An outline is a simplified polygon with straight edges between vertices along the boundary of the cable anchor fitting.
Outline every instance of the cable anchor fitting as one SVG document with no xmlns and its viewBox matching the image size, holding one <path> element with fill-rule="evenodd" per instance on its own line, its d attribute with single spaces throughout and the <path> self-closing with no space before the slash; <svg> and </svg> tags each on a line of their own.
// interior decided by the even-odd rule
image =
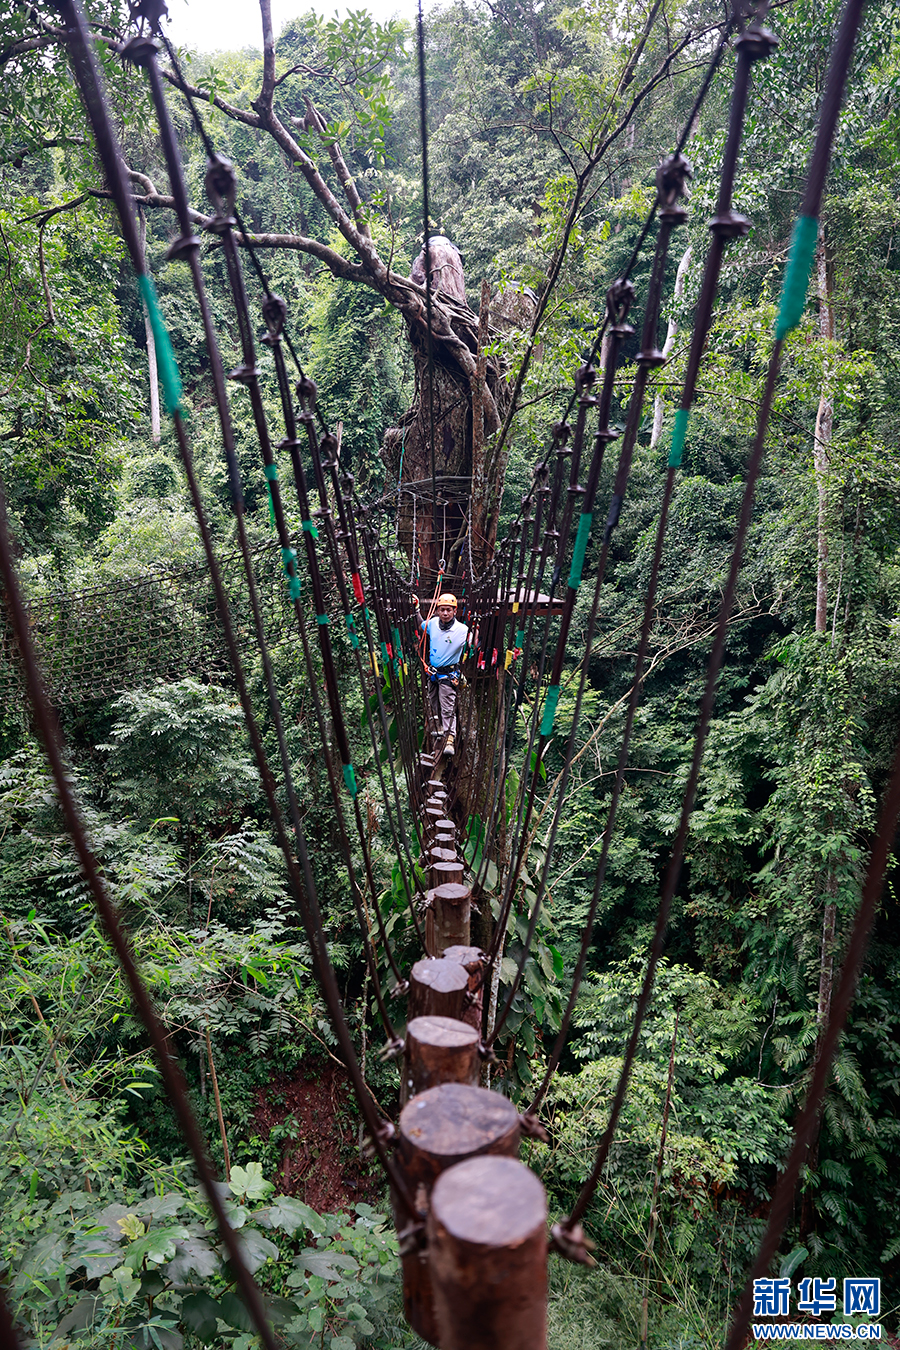
<svg viewBox="0 0 900 1350">
<path fill-rule="evenodd" d="M 158 44 L 150 35 L 136 34 L 121 44 L 116 44 L 115 48 L 123 60 L 139 66 L 147 66 L 160 50 Z M 134 7 L 130 9 L 132 21 L 136 20 L 136 11 Z"/>
<path fill-rule="evenodd" d="M 304 411 L 311 413 L 316 404 L 318 391 L 316 383 L 307 375 L 303 375 L 296 383 L 296 392 Z"/>
<path fill-rule="evenodd" d="M 656 174 L 657 201 L 659 217 L 674 226 L 685 223 L 688 218 L 688 212 L 685 207 L 678 205 L 679 201 L 685 194 L 687 181 L 693 178 L 692 166 L 685 156 L 679 152 L 664 158 L 659 164 Z"/>
<path fill-rule="evenodd" d="M 323 434 L 319 443 L 321 464 L 323 469 L 330 470 L 338 467 L 338 443 L 336 435 L 329 431 Z"/>
<path fill-rule="evenodd" d="M 236 227 L 237 222 L 233 214 L 236 199 L 237 181 L 233 163 L 221 154 L 216 153 L 208 160 L 204 183 L 207 194 L 215 209 L 215 217 L 206 228 L 210 233 L 221 235 Z"/>
<path fill-rule="evenodd" d="M 635 297 L 635 286 L 629 281 L 619 277 L 610 287 L 606 295 L 607 314 L 610 325 L 609 331 L 621 339 L 632 335 L 634 330 L 626 321 L 627 316 Z"/>
<path fill-rule="evenodd" d="M 132 23 L 140 25 L 146 22 L 150 30 L 159 33 L 162 17 L 168 17 L 169 13 L 165 0 L 137 0 L 137 4 L 129 2 L 129 15 Z"/>
<path fill-rule="evenodd" d="M 597 371 L 592 365 L 584 364 L 576 371 L 574 383 L 576 391 L 582 404 L 588 406 L 595 404 L 598 400 L 590 392 L 597 379 Z"/>
<path fill-rule="evenodd" d="M 375 1134 L 377 1142 L 385 1149 L 392 1148 L 397 1142 L 395 1126 L 389 1121 L 385 1120 L 380 1123 L 376 1129 Z M 364 1156 L 368 1159 L 374 1157 L 376 1150 L 375 1144 L 371 1135 L 367 1135 L 364 1140 L 362 1150 Z"/>
<path fill-rule="evenodd" d="M 580 1223 L 573 1224 L 571 1228 L 566 1227 L 566 1221 L 551 1225 L 550 1250 L 573 1262 L 590 1267 L 596 1266 L 596 1261 L 590 1253 L 595 1249 L 596 1244 L 586 1236 Z"/>
<path fill-rule="evenodd" d="M 261 340 L 268 345 L 273 346 L 280 341 L 287 316 L 287 304 L 282 296 L 275 294 L 270 294 L 265 299 L 262 306 L 262 315 L 268 332 Z"/>
<path fill-rule="evenodd" d="M 520 1128 L 524 1137 L 544 1143 L 549 1143 L 550 1137 L 548 1132 L 536 1115 L 529 1111 L 519 1116 Z"/>
<path fill-rule="evenodd" d="M 399 1253 L 401 1257 L 424 1251 L 426 1240 L 426 1231 L 425 1224 L 420 1221 L 410 1224 L 398 1232 Z"/>
</svg>

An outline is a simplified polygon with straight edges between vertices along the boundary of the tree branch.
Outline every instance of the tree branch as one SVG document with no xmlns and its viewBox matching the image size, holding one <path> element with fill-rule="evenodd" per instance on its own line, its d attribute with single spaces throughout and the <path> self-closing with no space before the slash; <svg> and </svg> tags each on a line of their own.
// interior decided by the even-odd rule
<svg viewBox="0 0 900 1350">
<path fill-rule="evenodd" d="M 255 128 L 260 128 L 262 124 L 259 116 L 255 113 L 238 107 L 225 101 L 220 97 L 180 79 L 173 71 L 160 66 L 160 73 L 167 82 L 181 91 L 189 94 L 196 99 L 203 100 L 226 114 L 229 118 Z"/>
<path fill-rule="evenodd" d="M 339 143 L 326 135 L 326 123 L 308 97 L 306 100 L 307 108 L 326 147 L 336 174 L 350 205 L 357 228 L 364 237 L 371 239 L 371 231 L 365 216 L 365 207 L 342 153 Z"/>
<path fill-rule="evenodd" d="M 566 221 L 561 242 L 553 262 L 546 286 L 539 301 L 532 324 L 529 340 L 516 377 L 508 411 L 494 450 L 494 455 L 498 457 L 507 438 L 517 407 L 518 401 L 530 364 L 538 332 L 542 323 L 547 302 L 561 272 L 572 231 L 575 225 L 588 182 L 596 166 L 613 143 L 623 134 L 641 103 L 665 77 L 673 61 L 691 42 L 721 25 L 712 25 L 699 34 L 688 33 L 665 58 L 653 76 L 647 81 L 636 95 L 614 129 L 603 139 L 576 180 L 576 187 Z"/>
</svg>

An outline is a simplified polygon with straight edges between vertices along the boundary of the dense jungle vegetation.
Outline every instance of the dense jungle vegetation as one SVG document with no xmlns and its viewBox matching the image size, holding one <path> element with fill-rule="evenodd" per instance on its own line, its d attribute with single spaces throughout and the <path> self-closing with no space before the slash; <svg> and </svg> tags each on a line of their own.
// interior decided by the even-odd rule
<svg viewBox="0 0 900 1350">
<path fill-rule="evenodd" d="M 656 1350 L 717 1346 L 756 1246 L 824 1023 L 900 724 L 900 38 L 896 6 L 870 0 L 829 177 L 817 262 L 803 323 L 789 339 L 680 890 L 623 1120 L 587 1226 L 597 1245 L 596 1270 L 553 1264 L 550 1343 L 559 1348 L 638 1345 L 644 1294 Z M 161 683 L 148 660 L 114 696 L 67 698 L 60 713 L 91 835 L 186 1074 L 245 1249 L 287 1345 L 411 1347 L 398 1302 L 396 1242 L 310 967 L 227 670 L 185 669 Z M 119 972 L 96 923 L 22 699 L 7 682 L 0 734 L 0 1271 L 26 1346 L 255 1345 Z M 473 310 L 485 277 L 497 293 L 552 287 L 514 428 L 499 530 L 511 520 L 652 198 L 655 168 L 677 139 L 722 19 L 713 0 L 664 1 L 629 85 L 621 77 L 650 10 L 635 0 L 452 0 L 427 16 L 433 223 L 461 247 Z M 31 605 L 201 561 L 198 535 L 169 429 L 151 426 L 146 333 L 137 293 L 62 50 L 45 38 L 53 7 L 3 1 L 0 16 L 0 469 Z M 769 14 L 780 45 L 755 74 L 734 199 L 754 228 L 729 248 L 667 541 L 656 626 L 607 879 L 571 1043 L 545 1109 L 551 1142 L 526 1145 L 556 1212 L 565 1213 L 588 1170 L 617 1076 L 677 815 L 783 272 L 838 8 L 834 0 L 788 0 Z M 539 952 L 501 1042 L 495 1085 L 518 1100 L 541 1071 L 577 953 L 616 759 L 667 452 L 721 165 L 734 56 L 729 54 L 691 133 L 690 224 L 675 235 L 663 302 L 672 358 L 653 378 L 628 498 L 613 548 Z M 894 870 L 828 1091 L 822 1125 L 782 1253 L 795 1276 L 880 1275 L 883 1321 L 894 1332 L 900 1303 L 900 1233 L 892 1170 L 900 1153 L 900 932 Z M 300 13 L 277 38 L 278 107 L 296 129 L 308 95 L 325 107 L 359 183 L 379 249 L 405 275 L 422 243 L 415 45 L 407 23 L 377 24 L 362 11 L 342 21 Z M 365 498 L 390 500 L 398 485 L 379 455 L 383 434 L 414 401 L 414 364 L 402 317 L 374 289 L 338 278 L 310 251 L 282 245 L 264 258 Z M 201 326 L 181 265 L 165 259 L 176 230 L 151 110 L 138 73 L 102 54 L 146 230 L 147 255 L 180 360 L 200 480 L 219 544 L 232 544 L 233 526 Z M 251 229 L 317 240 L 345 258 L 349 251 L 304 178 L 252 116 L 263 57 L 251 49 L 185 61 L 215 141 L 238 167 L 240 208 Z M 354 914 L 341 869 L 302 663 L 288 640 L 274 649 L 296 779 L 348 1018 L 377 1099 L 396 1109 L 398 1069 L 383 1060 Z M 231 398 L 253 539 L 271 533 L 248 402 Z M 383 907 L 406 960 L 393 857 L 376 789 L 364 788 Z M 240 355 L 220 250 L 202 255 L 227 363 Z M 169 92 L 195 206 L 205 213 L 203 147 L 175 90 Z M 588 597 L 582 599 L 548 763 L 548 801 L 573 694 Z M 346 651 L 340 647 L 362 778 L 372 760 Z M 514 371 L 528 334 L 513 322 L 495 348 Z M 103 34 L 122 30 L 124 15 L 107 0 L 89 7 Z M 638 338 L 629 341 L 616 388 L 621 426 Z M 636 267 L 638 321 L 650 267 L 647 253 Z M 263 359 L 265 399 L 276 408 L 275 377 Z"/>
</svg>

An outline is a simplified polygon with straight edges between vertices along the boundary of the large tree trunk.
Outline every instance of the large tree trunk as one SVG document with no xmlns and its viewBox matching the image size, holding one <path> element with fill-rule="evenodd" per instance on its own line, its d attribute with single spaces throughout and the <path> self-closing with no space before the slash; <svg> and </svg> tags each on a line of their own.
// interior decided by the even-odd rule
<svg viewBox="0 0 900 1350">
<path fill-rule="evenodd" d="M 817 516 L 817 562 L 815 632 L 825 632 L 827 628 L 828 588 L 828 543 L 830 480 L 830 448 L 833 425 L 833 373 L 830 350 L 826 349 L 819 403 L 816 420 L 813 454 L 818 507 Z M 833 343 L 835 336 L 832 276 L 828 261 L 824 229 L 820 222 L 816 260 L 819 307 L 819 336 L 828 343 Z"/>
<path fill-rule="evenodd" d="M 481 572 L 494 552 L 504 464 L 492 461 L 489 440 L 498 429 L 509 399 L 505 371 L 496 358 L 486 356 L 487 313 L 482 313 L 480 325 L 470 309 L 442 295 L 435 301 L 448 313 L 451 327 L 477 359 L 474 374 L 461 368 L 445 344 L 434 342 L 430 365 L 425 336 L 417 325 L 409 328 L 416 378 L 416 400 L 397 426 L 386 431 L 381 454 L 388 470 L 401 479 L 398 518 L 398 541 L 411 560 L 424 594 L 434 587 L 442 559 L 447 579 Z M 471 536 L 468 530 L 471 498 Z M 433 476 L 437 494 L 434 502 Z"/>
</svg>

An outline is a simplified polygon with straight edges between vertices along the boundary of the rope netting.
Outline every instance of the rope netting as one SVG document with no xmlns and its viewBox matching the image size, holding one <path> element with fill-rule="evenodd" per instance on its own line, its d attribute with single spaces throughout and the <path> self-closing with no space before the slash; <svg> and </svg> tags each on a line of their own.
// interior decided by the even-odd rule
<svg viewBox="0 0 900 1350">
<path fill-rule="evenodd" d="M 671 503 L 728 240 L 742 237 L 750 223 L 731 207 L 753 65 L 769 55 L 776 41 L 764 26 L 767 6 L 734 2 L 674 152 L 659 165 L 656 200 L 622 276 L 610 285 L 605 314 L 519 510 L 487 566 L 477 576 L 465 547 L 452 576 L 443 557 L 425 595 L 386 534 L 401 490 L 419 500 L 435 541 L 441 500 L 465 501 L 465 486 L 436 472 L 433 411 L 430 422 L 430 476 L 368 505 L 360 502 L 352 475 L 341 470 L 338 439 L 327 426 L 288 331 L 285 303 L 273 293 L 237 211 L 234 168 L 216 151 L 169 47 L 174 75 L 210 158 L 205 186 L 217 212 L 210 229 L 223 248 L 243 359 L 231 378 L 248 391 L 277 544 L 251 549 L 223 369 L 158 60 L 158 43 L 140 32 L 121 51 L 147 74 L 182 236 L 169 252 L 187 263 L 202 317 L 228 471 L 238 550 L 219 555 L 212 539 L 183 417 L 180 378 L 152 285 L 87 23 L 77 0 L 61 0 L 68 49 L 158 348 L 163 395 L 172 420 L 205 553 L 205 565 L 34 603 L 27 612 L 15 571 L 4 503 L 0 509 L 0 563 L 26 686 L 71 833 L 103 923 L 127 974 L 166 1086 L 231 1258 L 233 1270 L 259 1336 L 275 1345 L 257 1287 L 241 1258 L 179 1073 L 110 901 L 71 788 L 53 706 L 124 687 L 139 660 L 163 676 L 191 660 L 218 671 L 225 653 L 242 707 L 292 893 L 305 929 L 345 1065 L 400 1214 L 401 1251 L 423 1243 L 424 1216 L 387 1146 L 393 1129 L 376 1106 L 360 1072 L 328 953 L 283 727 L 282 703 L 270 660 L 274 644 L 292 640 L 303 656 L 336 820 L 340 852 L 357 915 L 388 1056 L 402 1051 L 392 1001 L 407 989 L 381 910 L 375 861 L 361 803 L 361 786 L 383 803 L 410 929 L 427 956 L 427 862 L 423 861 L 429 794 L 424 784 L 440 773 L 443 810 L 456 825 L 458 849 L 477 903 L 492 906 L 492 936 L 480 961 L 483 1052 L 489 1058 L 514 1006 L 547 896 L 588 687 L 612 540 L 626 495 L 651 373 L 665 362 L 656 341 L 670 236 L 688 217 L 681 203 L 690 168 L 682 152 L 708 89 L 735 32 L 736 67 L 716 213 L 664 483 L 618 755 L 589 906 L 559 1031 L 525 1118 L 534 1123 L 562 1054 L 589 952 L 660 598 L 658 590 Z M 605 1166 L 627 1089 L 678 883 L 752 509 L 785 336 L 801 319 L 828 165 L 863 1 L 848 0 L 832 48 L 831 65 L 785 280 L 724 591 L 713 629 L 702 700 L 645 972 L 607 1124 L 590 1174 L 571 1213 L 553 1226 L 552 1244 L 564 1257 L 590 1264 L 589 1245 L 581 1226 Z M 785 1225 L 853 994 L 900 813 L 900 758 L 889 786 L 828 1026 L 752 1275 L 765 1273 Z M 427 618 L 441 589 L 454 589 L 469 631 L 458 698 L 458 734 L 453 760 L 440 758 L 445 738 L 433 722 L 418 602 Z M 614 392 L 622 341 L 629 337 L 636 290 L 628 278 L 658 218 L 637 366 L 622 433 L 613 426 Z M 265 339 L 278 381 L 281 422 L 270 428 L 260 390 L 258 359 L 240 253 L 246 250 L 263 293 Z M 426 338 L 430 370 L 433 353 L 424 47 L 420 10 L 418 52 L 425 211 Z M 261 661 L 277 764 L 270 765 L 243 671 L 251 654 Z M 363 785 L 347 720 L 347 680 L 359 690 L 372 756 Z M 290 535 L 276 450 L 291 460 L 290 487 L 303 525 L 298 537 Z M 525 932 L 514 972 L 499 979 L 508 933 L 524 915 Z M 744 1343 L 751 1307 L 746 1289 L 733 1320 L 728 1350 Z M 121 652 L 84 634 L 97 617 L 120 636 Z M 562 767 L 546 790 L 546 755 L 551 740 L 563 745 Z M 611 494 L 600 497 L 606 458 L 617 447 Z M 530 873 L 530 850 L 540 823 L 540 862 Z M 575 696 L 567 701 L 564 727 L 558 707 L 566 678 Z M 605 369 L 593 366 L 605 340 Z M 575 609 L 586 581 L 590 601 Z M 293 388 L 285 351 L 297 369 Z"/>
<path fill-rule="evenodd" d="M 173 567 L 145 565 L 139 575 L 71 590 L 41 588 L 41 593 L 27 597 L 31 633 L 53 705 L 60 708 L 108 698 L 127 689 L 189 675 L 228 680 L 230 665 L 218 618 L 215 596 L 205 563 Z M 283 580 L 281 555 L 276 544 L 267 541 L 250 549 L 268 643 L 275 648 L 289 635 L 292 609 Z M 21 664 L 8 616 L 4 610 L 0 627 L 0 697 L 9 708 L 21 707 L 25 689 Z M 251 622 L 240 552 L 220 553 L 220 569 L 238 629 L 249 637 Z"/>
</svg>

